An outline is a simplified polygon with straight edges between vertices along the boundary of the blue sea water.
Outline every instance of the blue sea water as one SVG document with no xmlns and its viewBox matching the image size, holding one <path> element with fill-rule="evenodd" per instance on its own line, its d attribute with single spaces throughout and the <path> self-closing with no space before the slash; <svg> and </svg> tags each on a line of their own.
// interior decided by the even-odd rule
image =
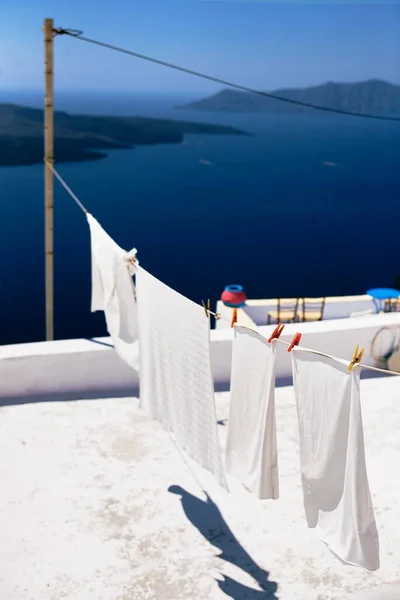
<svg viewBox="0 0 400 600">
<path fill-rule="evenodd" d="M 392 286 L 400 268 L 399 252 L 400 190 L 400 124 L 324 114 L 287 116 L 201 113 L 173 109 L 187 99 L 170 97 L 120 96 L 99 92 L 90 94 L 60 93 L 56 96 L 57 109 L 90 114 L 128 114 L 181 119 L 230 125 L 249 131 L 254 136 L 188 135 L 184 144 L 154 146 L 114 151 L 103 161 L 58 165 L 58 170 L 81 201 L 123 248 L 138 247 L 140 263 L 163 281 L 197 302 L 210 297 L 214 302 L 228 283 L 241 283 L 249 297 L 358 294 L 377 286 Z M 44 255 L 43 166 L 0 168 L 0 299 L 1 305 L 0 344 L 44 340 Z M 90 314 L 90 260 L 89 233 L 85 217 L 62 188 L 55 181 L 55 331 L 57 339 L 105 335 L 103 314 Z M 41 107 L 42 99 L 36 94 L 1 94 L 0 100 Z"/>
</svg>

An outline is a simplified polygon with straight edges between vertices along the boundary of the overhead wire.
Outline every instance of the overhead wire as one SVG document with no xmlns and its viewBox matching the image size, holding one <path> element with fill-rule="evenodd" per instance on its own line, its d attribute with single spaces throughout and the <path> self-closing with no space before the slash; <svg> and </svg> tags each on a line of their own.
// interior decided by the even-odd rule
<svg viewBox="0 0 400 600">
<path fill-rule="evenodd" d="M 46 166 L 51 170 L 53 174 L 82 211 L 84 214 L 88 214 L 87 210 L 71 189 L 65 181 L 49 161 L 45 161 Z M 199 488 L 200 488 L 200 491 L 204 492 L 204 487 L 201 483 L 199 479 L 184 455 L 179 446 L 176 442 L 170 431 L 168 429 L 168 434 L 176 450 L 185 464 Z"/>
<path fill-rule="evenodd" d="M 271 99 L 306 108 L 354 117 L 388 121 L 400 122 L 400 117 L 389 117 L 389 116 L 349 111 L 342 109 L 318 105 L 300 100 L 291 99 L 286 97 L 263 91 L 254 89 L 250 87 L 235 83 L 169 62 L 129 50 L 119 46 L 84 36 L 81 30 L 59 28 L 54 30 L 55 35 L 65 35 L 91 44 L 118 52 L 155 64 L 175 70 L 235 89 L 265 97 Z"/>
<path fill-rule="evenodd" d="M 400 122 L 400 118 L 394 118 L 381 115 L 376 115 L 349 111 L 316 105 L 279 96 L 237 84 L 164 61 L 128 50 L 124 48 L 96 40 L 83 36 L 83 31 L 79 30 L 58 28 L 53 31 L 54 35 L 66 35 L 89 43 L 116 51 L 147 61 L 176 70 L 247 92 L 288 103 L 308 108 L 351 116 L 381 120 Z M 82 211 L 85 214 L 89 214 L 87 210 L 74 193 L 65 181 L 49 161 L 45 161 L 46 166 L 51 170 L 53 174 Z M 389 375 L 400 375 L 400 373 L 363 364 L 361 363 L 355 366 L 373 371 L 383 373 Z M 223 317 L 220 313 L 216 313 L 206 308 L 206 314 L 212 315 L 218 320 L 223 320 L 229 323 L 229 320 Z M 315 350 L 306 349 L 315 354 L 331 359 L 336 359 L 335 357 Z M 276 342 L 288 347 L 292 344 L 279 339 L 275 339 Z M 299 346 L 298 350 L 305 350 Z"/>
</svg>

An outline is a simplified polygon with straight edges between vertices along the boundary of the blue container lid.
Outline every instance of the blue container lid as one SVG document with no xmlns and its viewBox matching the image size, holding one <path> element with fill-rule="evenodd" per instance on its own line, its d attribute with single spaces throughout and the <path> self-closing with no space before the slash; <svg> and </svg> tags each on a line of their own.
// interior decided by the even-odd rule
<svg viewBox="0 0 400 600">
<path fill-rule="evenodd" d="M 400 291 L 395 289 L 389 288 L 372 288 L 374 289 L 369 289 L 366 293 L 372 297 L 376 299 L 383 300 L 394 298 L 398 298 L 400 295 Z"/>
<path fill-rule="evenodd" d="M 225 291 L 234 292 L 241 292 L 243 291 L 243 287 L 240 285 L 236 284 L 232 284 L 225 287 Z"/>
<path fill-rule="evenodd" d="M 227 302 L 223 302 L 224 305 L 228 307 L 235 308 L 240 308 L 246 306 L 246 303 L 243 302 L 238 304 L 234 304 Z"/>
</svg>

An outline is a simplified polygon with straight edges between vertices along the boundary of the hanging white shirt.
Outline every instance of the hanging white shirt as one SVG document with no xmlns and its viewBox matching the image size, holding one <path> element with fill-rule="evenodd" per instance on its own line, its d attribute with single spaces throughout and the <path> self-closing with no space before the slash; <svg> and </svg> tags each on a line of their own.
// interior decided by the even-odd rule
<svg viewBox="0 0 400 600">
<path fill-rule="evenodd" d="M 276 342 L 269 344 L 266 338 L 248 328 L 236 326 L 232 352 L 230 407 L 226 453 L 226 471 L 240 480 L 246 488 L 262 499 L 277 499 L 279 495 L 279 482 L 277 449 L 275 403 L 275 384 Z"/>
<path fill-rule="evenodd" d="M 129 259 L 136 258 L 136 248 L 128 253 L 118 246 L 104 230 L 92 215 L 87 214 L 91 240 L 92 288 L 91 311 L 104 311 L 108 330 L 113 342 L 115 350 L 122 360 L 138 372 L 139 365 L 139 353 L 137 315 L 137 309 L 135 297 L 135 291 L 132 278 L 136 268 Z"/>
<path fill-rule="evenodd" d="M 173 290 L 139 267 L 136 276 L 136 285 L 139 321 L 140 359 L 140 399 L 141 405 L 148 415 L 164 424 L 174 435 L 178 444 L 194 460 L 214 474 L 222 486 L 227 487 L 219 440 L 210 355 L 210 327 L 203 308 Z"/>
<path fill-rule="evenodd" d="M 320 537 L 339 558 L 352 565 L 362 566 L 371 571 L 379 569 L 379 542 L 367 475 L 360 398 L 360 371 L 357 367 L 350 372 L 345 361 L 323 357 L 302 349 L 293 351 L 293 376 L 299 423 L 303 497 L 308 526 L 316 529 Z"/>
</svg>

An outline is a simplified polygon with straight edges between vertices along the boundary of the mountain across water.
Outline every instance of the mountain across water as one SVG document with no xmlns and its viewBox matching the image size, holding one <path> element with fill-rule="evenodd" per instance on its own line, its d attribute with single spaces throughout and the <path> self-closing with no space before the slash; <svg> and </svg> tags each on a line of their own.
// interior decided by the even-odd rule
<svg viewBox="0 0 400 600">
<path fill-rule="evenodd" d="M 266 93 L 285 99 L 317 105 L 339 110 L 369 114 L 395 114 L 400 115 L 400 85 L 378 80 L 369 80 L 364 82 L 354 83 L 337 83 L 329 82 L 322 85 L 304 88 L 282 89 Z M 210 97 L 184 105 L 180 108 L 193 110 L 229 112 L 268 113 L 290 113 L 309 112 L 313 110 L 292 103 L 248 92 L 243 92 L 232 89 L 224 89 Z M 316 114 L 320 112 L 314 110 Z"/>
<path fill-rule="evenodd" d="M 107 156 L 106 150 L 121 148 L 132 148 L 137 145 L 178 144 L 182 142 L 185 134 L 204 134 L 247 135 L 243 131 L 227 126 L 187 122 L 167 119 L 157 119 L 142 117 L 72 115 L 65 112 L 54 112 L 54 155 L 57 162 L 71 162 L 102 159 Z M 44 110 L 11 104 L 0 104 L 0 166 L 11 165 L 29 165 L 43 162 L 44 130 Z"/>
</svg>

